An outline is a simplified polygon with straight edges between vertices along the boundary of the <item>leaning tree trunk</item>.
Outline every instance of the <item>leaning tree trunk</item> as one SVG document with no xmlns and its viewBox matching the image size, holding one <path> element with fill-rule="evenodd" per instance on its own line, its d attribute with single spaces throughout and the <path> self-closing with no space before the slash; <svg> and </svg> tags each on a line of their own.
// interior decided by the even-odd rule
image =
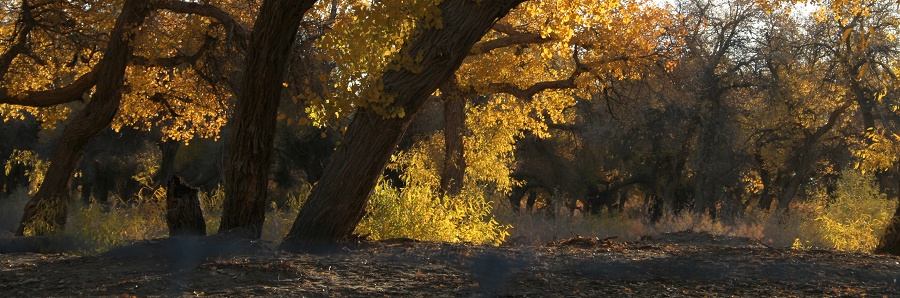
<svg viewBox="0 0 900 298">
<path fill-rule="evenodd" d="M 248 238 L 260 238 L 265 216 L 265 205 L 267 194 L 269 164 L 274 141 L 277 111 L 281 94 L 283 89 L 282 84 L 290 50 L 295 38 L 296 33 L 306 11 L 310 9 L 316 1 L 312 0 L 291 1 L 287 0 L 265 0 L 253 29 L 240 91 L 232 120 L 234 124 L 228 157 L 226 162 L 225 185 L 225 198 L 221 223 L 219 233 L 229 233 Z"/>
<path fill-rule="evenodd" d="M 466 161 L 464 155 L 465 150 L 463 137 L 465 133 L 466 107 L 466 98 L 454 83 L 450 83 L 445 90 L 441 90 L 446 94 L 443 96 L 444 104 L 444 130 L 443 128 L 445 155 L 443 169 L 441 175 L 440 188 L 442 195 L 455 196 L 460 194 L 463 190 L 466 167 Z"/>
<path fill-rule="evenodd" d="M 418 27 L 422 28 L 409 43 L 405 44 L 401 53 L 420 53 L 423 58 L 418 73 L 402 67 L 387 71 L 382 77 L 385 93 L 393 95 L 395 99 L 394 107 L 401 108 L 407 113 L 408 117 L 387 119 L 367 109 L 359 110 L 344 135 L 342 144 L 327 167 L 324 176 L 314 188 L 285 239 L 281 248 L 292 250 L 320 242 L 330 242 L 348 239 L 363 216 L 368 198 L 373 191 L 377 180 L 415 113 L 419 110 L 430 94 L 451 77 L 473 46 L 490 28 L 495 22 L 524 0 L 486 0 L 482 1 L 460 0 L 444 0 L 439 6 L 443 27 L 425 26 L 421 19 Z"/>
<path fill-rule="evenodd" d="M 112 30 L 106 52 L 100 62 L 96 88 L 91 100 L 64 130 L 55 151 L 42 185 L 34 196 L 26 205 L 21 222 L 16 234 L 23 237 L 26 227 L 37 221 L 49 224 L 49 230 L 35 232 L 52 232 L 61 230 L 65 226 L 69 196 L 69 184 L 77 164 L 82 156 L 84 147 L 90 139 L 109 125 L 118 111 L 126 66 L 133 49 L 128 41 L 134 40 L 135 28 L 139 28 L 151 11 L 149 0 L 127 0 Z"/>
</svg>

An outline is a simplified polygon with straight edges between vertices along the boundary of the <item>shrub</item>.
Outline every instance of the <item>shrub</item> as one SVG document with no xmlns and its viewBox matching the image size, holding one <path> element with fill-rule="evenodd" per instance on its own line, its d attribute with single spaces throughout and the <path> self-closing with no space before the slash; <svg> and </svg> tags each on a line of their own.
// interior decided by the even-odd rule
<svg viewBox="0 0 900 298">
<path fill-rule="evenodd" d="M 840 250 L 851 250 L 870 251 L 874 249 L 878 243 L 880 234 L 887 226 L 896 207 L 896 202 L 887 200 L 885 194 L 881 193 L 871 173 L 865 174 L 853 169 L 841 171 L 841 178 L 837 181 L 836 188 L 827 201 L 821 201 L 813 202 L 817 205 L 815 221 L 818 227 L 818 231 L 823 239 L 834 248 Z"/>
<path fill-rule="evenodd" d="M 266 217 L 266 221 L 263 228 L 261 239 L 277 243 L 281 241 L 286 236 L 298 214 L 300 209 L 308 197 L 311 187 L 307 184 L 300 188 L 297 194 L 287 198 L 280 207 L 275 201 L 271 201 L 270 209 Z"/>
<path fill-rule="evenodd" d="M 460 196 L 440 198 L 434 189 L 420 186 L 412 186 L 399 190 L 382 181 L 377 187 L 367 208 L 367 213 L 355 231 L 359 234 L 367 234 L 374 240 L 403 237 L 429 241 L 469 242 L 499 245 L 508 234 L 508 226 L 500 225 L 491 215 L 492 207 L 479 191 L 466 190 Z"/>
<path fill-rule="evenodd" d="M 209 192 L 201 192 L 199 195 L 200 204 L 206 224 L 207 230 L 207 235 L 214 234 L 220 226 L 225 194 L 221 185 L 216 189 Z"/>
<path fill-rule="evenodd" d="M 77 241 L 84 243 L 84 252 L 102 252 L 118 246 L 126 244 L 130 241 L 164 237 L 168 232 L 165 220 L 165 188 L 159 188 L 149 195 L 139 195 L 128 202 L 116 201 L 109 205 L 101 204 L 95 202 L 79 208 L 73 213 L 70 228 L 66 233 Z"/>
</svg>

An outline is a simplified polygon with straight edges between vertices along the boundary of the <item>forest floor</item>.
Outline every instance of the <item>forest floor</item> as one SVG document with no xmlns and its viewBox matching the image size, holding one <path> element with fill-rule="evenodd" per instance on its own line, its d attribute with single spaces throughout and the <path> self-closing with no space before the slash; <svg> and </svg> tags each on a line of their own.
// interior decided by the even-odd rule
<svg viewBox="0 0 900 298">
<path fill-rule="evenodd" d="M 205 239 L 143 241 L 99 255 L 85 256 L 65 254 L 9 253 L 0 255 L 0 297 L 79 296 L 291 296 L 360 296 L 560 297 L 679 297 L 683 296 L 792 297 L 900 297 L 900 257 L 818 250 L 795 250 L 766 247 L 751 239 L 682 232 L 662 235 L 636 242 L 617 242 L 613 239 L 576 238 L 539 246 L 489 246 L 419 242 L 404 239 L 354 244 L 317 253 L 294 254 L 279 252 L 266 243 L 224 244 Z"/>
</svg>

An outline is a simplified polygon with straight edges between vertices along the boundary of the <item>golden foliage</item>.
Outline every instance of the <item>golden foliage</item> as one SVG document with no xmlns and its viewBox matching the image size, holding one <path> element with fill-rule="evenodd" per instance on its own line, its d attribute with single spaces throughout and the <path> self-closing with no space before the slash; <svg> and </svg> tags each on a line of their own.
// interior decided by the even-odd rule
<svg viewBox="0 0 900 298">
<path fill-rule="evenodd" d="M 812 202 L 818 206 L 815 212 L 815 221 L 818 226 L 818 234 L 836 250 L 848 250 L 871 251 L 877 246 L 881 234 L 887 226 L 896 207 L 897 202 L 887 200 L 885 195 L 880 192 L 872 174 L 864 174 L 855 170 L 843 170 L 841 174 L 841 179 L 837 181 L 836 189 L 827 202 L 820 201 L 825 198 L 821 195 L 818 202 Z"/>
<path fill-rule="evenodd" d="M 391 166 L 402 170 L 406 187 L 399 189 L 384 182 L 379 183 L 367 207 L 367 213 L 356 229 L 356 234 L 368 234 L 373 240 L 401 237 L 406 237 L 431 241 L 472 242 L 499 245 L 508 234 L 509 227 L 499 224 L 492 216 L 493 207 L 485 195 L 490 192 L 485 185 L 489 179 L 500 179 L 509 180 L 508 176 L 470 176 L 460 196 L 441 197 L 438 191 L 440 183 L 440 158 L 443 146 L 441 134 L 435 134 L 406 151 L 398 153 L 393 159 Z"/>
</svg>

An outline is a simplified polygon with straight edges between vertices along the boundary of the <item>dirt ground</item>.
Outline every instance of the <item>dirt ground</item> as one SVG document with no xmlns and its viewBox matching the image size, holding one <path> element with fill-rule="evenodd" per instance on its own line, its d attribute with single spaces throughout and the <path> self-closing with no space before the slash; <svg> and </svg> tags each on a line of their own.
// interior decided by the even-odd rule
<svg viewBox="0 0 900 298">
<path fill-rule="evenodd" d="M 354 244 L 317 253 L 295 254 L 279 252 L 266 243 L 225 244 L 205 239 L 144 241 L 97 256 L 62 254 L 12 253 L 0 254 L 0 297 L 85 296 L 278 296 L 301 297 L 352 296 L 471 297 L 671 297 L 693 296 L 782 297 L 900 297 L 900 257 L 816 250 L 799 251 L 766 247 L 748 239 L 685 232 L 663 235 L 641 241 L 620 243 L 610 239 L 576 238 L 540 246 L 508 246 L 494 247 L 462 244 L 424 243 L 401 239 L 383 242 Z"/>
</svg>

